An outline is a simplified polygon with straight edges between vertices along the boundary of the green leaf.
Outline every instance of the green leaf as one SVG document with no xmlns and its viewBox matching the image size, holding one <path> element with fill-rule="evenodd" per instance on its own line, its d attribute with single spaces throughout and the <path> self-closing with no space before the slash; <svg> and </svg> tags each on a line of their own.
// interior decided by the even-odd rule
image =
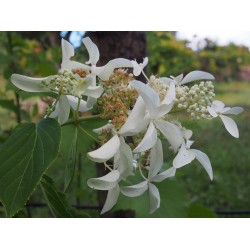
<svg viewBox="0 0 250 250">
<path fill-rule="evenodd" d="M 76 160 L 77 154 L 77 142 L 78 128 L 75 126 L 69 126 L 71 127 L 66 127 L 63 131 L 63 138 L 66 138 L 68 141 L 68 147 L 69 149 L 67 155 L 65 172 L 64 185 L 64 191 L 66 191 L 71 183 L 73 179 L 75 171 Z"/>
<path fill-rule="evenodd" d="M 188 213 L 188 217 L 191 218 L 216 218 L 217 216 L 213 211 L 208 208 L 198 204 L 193 204 L 189 206 Z"/>
<path fill-rule="evenodd" d="M 58 218 L 67 218 L 82 217 L 86 217 L 86 215 L 78 212 L 75 208 L 73 208 L 67 200 L 65 194 L 56 190 L 56 188 L 54 185 L 53 180 L 49 177 L 45 175 L 44 175 L 41 181 L 41 185 L 45 198 L 50 209 L 54 216 Z"/>
<path fill-rule="evenodd" d="M 61 137 L 61 129 L 56 120 L 49 118 L 47 119 L 42 119 L 38 124 L 30 123 L 20 125 L 8 139 L 1 145 L 0 152 L 0 199 L 5 206 L 7 217 L 13 216 L 27 201 L 39 182 L 44 173 L 57 156 Z"/>
</svg>

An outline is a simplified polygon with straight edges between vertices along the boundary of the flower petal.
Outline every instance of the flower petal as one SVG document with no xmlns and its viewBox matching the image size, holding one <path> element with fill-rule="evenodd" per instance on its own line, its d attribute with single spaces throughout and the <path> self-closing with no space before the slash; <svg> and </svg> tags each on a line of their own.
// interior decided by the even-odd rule
<svg viewBox="0 0 250 250">
<path fill-rule="evenodd" d="M 54 111 L 54 112 L 51 113 L 50 116 L 52 118 L 58 117 L 58 123 L 61 125 L 65 123 L 68 120 L 70 112 L 70 104 L 68 99 L 65 95 L 61 95 L 61 96 L 58 102 Z"/>
<path fill-rule="evenodd" d="M 101 86 L 90 86 L 84 91 L 83 95 L 95 98 L 97 99 L 98 98 L 102 95 L 103 91 L 103 87 Z"/>
<path fill-rule="evenodd" d="M 234 120 L 231 118 L 224 115 L 219 115 L 221 119 L 224 124 L 224 125 L 227 130 L 233 137 L 238 138 L 239 138 L 239 132 L 236 124 Z"/>
<path fill-rule="evenodd" d="M 165 121 L 157 120 L 158 121 L 154 121 L 154 122 L 156 126 L 161 132 L 169 142 L 173 148 L 175 152 L 176 152 L 181 145 L 183 141 L 183 137 L 181 132 L 179 128 L 175 125 L 169 122 Z"/>
<path fill-rule="evenodd" d="M 209 73 L 201 71 L 193 71 L 191 72 L 185 76 L 183 80 L 182 79 L 181 84 L 183 84 L 194 81 L 199 80 L 213 80 L 215 79 L 213 75 Z"/>
<path fill-rule="evenodd" d="M 172 177 L 174 176 L 176 172 L 176 168 L 174 167 L 172 167 L 163 172 L 155 176 L 151 179 L 151 181 L 156 182 L 160 182 L 166 179 L 167 178 Z"/>
<path fill-rule="evenodd" d="M 145 119 L 145 116 L 146 106 L 142 98 L 139 96 L 137 100 L 133 109 L 129 115 L 125 123 L 121 128 L 118 133 L 124 136 L 131 136 L 136 134 L 140 132 L 145 130 L 150 121 L 148 117 L 148 119 Z"/>
<path fill-rule="evenodd" d="M 89 37 L 85 37 L 87 38 L 82 39 L 82 41 L 84 44 L 89 54 L 89 59 L 86 63 L 86 64 L 97 65 L 95 64 L 99 61 L 100 53 L 99 55 L 99 50 L 97 46 L 92 41 Z"/>
<path fill-rule="evenodd" d="M 100 162 L 105 162 L 110 159 L 116 154 L 119 149 L 120 145 L 120 141 L 118 136 L 116 135 L 109 140 L 109 141 L 103 145 L 98 149 L 87 154 L 88 156 L 92 161 L 102 163 Z"/>
<path fill-rule="evenodd" d="M 96 129 L 93 129 L 93 132 L 97 133 L 101 133 L 103 130 L 110 129 L 114 128 L 114 125 L 110 123 L 109 123 L 105 125 Z"/>
<path fill-rule="evenodd" d="M 142 195 L 148 188 L 148 181 L 144 181 L 140 183 L 132 186 L 129 186 L 121 187 L 121 193 L 126 196 L 131 197 L 136 197 Z"/>
<path fill-rule="evenodd" d="M 114 188 L 109 190 L 107 196 L 105 203 L 101 212 L 101 214 L 102 214 L 108 211 L 113 208 L 113 207 L 116 203 L 118 199 L 120 191 L 119 186 L 120 185 L 116 185 Z"/>
<path fill-rule="evenodd" d="M 119 151 L 115 154 L 114 161 L 114 169 L 118 169 L 122 178 L 125 178 L 130 175 L 133 169 L 133 156 L 131 148 L 126 144 L 124 138 L 122 137 L 120 137 L 120 146 Z"/>
<path fill-rule="evenodd" d="M 27 92 L 48 92 L 52 91 L 50 89 L 43 86 L 41 84 L 42 81 L 50 81 L 48 80 L 52 77 L 51 76 L 43 78 L 33 78 L 22 75 L 16 74 L 12 74 L 11 78 L 11 82 L 18 88 L 23 90 Z"/>
<path fill-rule="evenodd" d="M 149 112 L 151 117 L 155 117 L 157 113 L 157 107 L 159 106 L 160 102 L 159 96 L 158 95 L 152 88 L 145 84 L 141 82 L 136 80 L 132 80 L 130 83 L 130 85 L 138 91 L 145 103 Z"/>
<path fill-rule="evenodd" d="M 217 117 L 218 115 L 216 111 L 215 112 L 214 108 L 207 106 L 207 110 L 212 117 Z"/>
<path fill-rule="evenodd" d="M 153 147 L 155 144 L 157 140 L 157 130 L 156 130 L 154 125 L 153 122 L 150 122 L 150 124 L 146 133 L 144 137 L 140 143 L 134 150 L 133 152 L 136 153 L 143 152 Z"/>
<path fill-rule="evenodd" d="M 70 103 L 70 106 L 75 110 L 77 109 L 78 103 L 79 98 L 73 96 L 67 95 L 67 97 Z M 90 108 L 88 107 L 87 106 L 87 102 L 81 99 L 80 102 L 79 111 L 81 112 L 85 112 L 91 109 L 91 106 Z"/>
<path fill-rule="evenodd" d="M 187 150 L 184 144 L 183 144 L 175 158 L 174 157 L 173 165 L 175 168 L 179 168 L 184 166 L 188 164 L 194 160 L 195 159 L 195 155 L 194 154 L 191 150 Z"/>
<path fill-rule="evenodd" d="M 154 185 L 150 183 L 149 184 L 149 194 L 150 208 L 149 213 L 152 213 L 156 211 L 160 206 L 160 196 L 158 188 Z"/>
<path fill-rule="evenodd" d="M 195 158 L 199 161 L 204 168 L 208 174 L 211 180 L 213 179 L 213 172 L 212 168 L 211 163 L 207 155 L 201 151 L 195 149 L 191 149 L 191 151 L 195 154 Z"/>
<path fill-rule="evenodd" d="M 133 66 L 130 60 L 122 58 L 116 58 L 118 59 L 114 59 L 108 62 L 105 66 L 99 68 L 102 70 L 98 70 L 98 67 L 95 69 L 93 73 L 98 73 L 95 75 L 99 76 L 100 79 L 106 81 L 108 80 L 110 76 L 116 68 L 132 68 Z"/>
<path fill-rule="evenodd" d="M 133 66 L 133 75 L 135 76 L 139 76 L 140 75 L 142 71 L 142 67 L 140 67 L 140 65 L 134 60 L 131 61 L 131 62 Z"/>
<path fill-rule="evenodd" d="M 193 132 L 190 130 L 186 129 L 182 131 L 183 137 L 187 140 L 189 140 L 192 136 Z"/>
<path fill-rule="evenodd" d="M 99 190 L 110 190 L 114 188 L 117 184 L 117 182 L 119 179 L 120 175 L 118 170 L 113 170 L 104 176 L 97 178 L 92 178 L 87 181 L 88 186 L 91 188 Z"/>
<path fill-rule="evenodd" d="M 61 69 L 64 70 L 69 70 L 78 69 L 89 70 L 90 68 L 90 67 L 81 63 L 75 61 L 71 61 L 70 58 L 74 56 L 74 47 L 67 41 L 62 38 L 61 42 L 62 50 L 62 58 Z"/>
<path fill-rule="evenodd" d="M 158 79 L 163 82 L 168 85 L 169 85 L 173 82 L 175 81 L 171 78 L 166 77 L 162 77 Z"/>
<path fill-rule="evenodd" d="M 96 102 L 97 100 L 98 99 L 88 96 L 86 106 L 87 108 L 91 109 Z"/>
<path fill-rule="evenodd" d="M 160 170 L 163 164 L 163 155 L 162 144 L 160 139 L 157 139 L 157 140 L 154 146 L 151 151 L 150 156 L 150 166 L 148 174 L 148 178 L 151 179 L 155 176 L 157 175 L 157 174 Z"/>
<path fill-rule="evenodd" d="M 162 104 L 170 104 L 174 101 L 176 97 L 175 84 L 174 82 L 171 82 L 169 86 L 169 88 L 165 97 L 161 103 Z"/>
<path fill-rule="evenodd" d="M 217 113 L 222 111 L 224 109 L 225 105 L 222 101 L 216 100 L 214 100 L 211 106 Z"/>
<path fill-rule="evenodd" d="M 223 112 L 223 114 L 232 114 L 237 115 L 243 112 L 244 109 L 241 107 L 235 107 L 231 108 L 227 111 Z"/>
<path fill-rule="evenodd" d="M 174 78 L 175 82 L 178 84 L 180 84 L 183 78 L 183 74 L 181 74 L 175 77 Z"/>
</svg>

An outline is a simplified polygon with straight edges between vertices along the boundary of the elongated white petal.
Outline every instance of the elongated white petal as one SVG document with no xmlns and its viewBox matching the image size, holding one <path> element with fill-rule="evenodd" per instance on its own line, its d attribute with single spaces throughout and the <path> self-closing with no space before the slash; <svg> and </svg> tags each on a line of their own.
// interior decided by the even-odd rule
<svg viewBox="0 0 250 250">
<path fill-rule="evenodd" d="M 193 71 L 191 72 L 185 76 L 183 80 L 182 79 L 181 84 L 183 84 L 198 80 L 213 80 L 215 79 L 213 75 L 209 73 L 201 71 Z"/>
<path fill-rule="evenodd" d="M 81 63 L 75 61 L 71 61 L 70 58 L 74 56 L 74 47 L 67 41 L 62 38 L 61 42 L 62 50 L 62 57 L 61 70 L 69 70 L 78 69 L 89 70 L 90 68 L 90 67 Z"/>
<path fill-rule="evenodd" d="M 177 84 L 181 83 L 181 82 L 183 78 L 183 74 L 181 74 L 177 76 L 173 79 L 175 80 Z"/>
<path fill-rule="evenodd" d="M 157 140 L 157 130 L 156 130 L 154 125 L 153 122 L 151 122 L 146 133 L 144 137 L 140 143 L 134 150 L 133 152 L 136 153 L 143 152 L 153 147 L 155 144 Z"/>
<path fill-rule="evenodd" d="M 182 131 L 183 137 L 187 140 L 189 140 L 192 136 L 193 132 L 191 130 L 185 129 L 186 130 Z"/>
<path fill-rule="evenodd" d="M 79 98 L 73 96 L 67 95 L 67 97 L 70 103 L 70 106 L 75 110 L 77 109 L 78 103 Z M 88 108 L 87 106 L 87 102 L 81 99 L 80 102 L 79 111 L 81 112 L 85 112 L 91 109 L 92 108 Z"/>
<path fill-rule="evenodd" d="M 87 38 L 82 39 L 82 41 L 84 44 L 89 54 L 89 60 L 85 63 L 87 64 L 96 65 L 96 64 L 98 61 L 100 56 L 98 48 L 92 41 L 89 37 L 85 37 Z"/>
<path fill-rule="evenodd" d="M 154 146 L 151 151 L 150 158 L 150 166 L 148 174 L 148 178 L 151 179 L 155 176 L 157 175 L 157 174 L 160 170 L 163 164 L 163 155 L 162 144 L 160 139 L 157 139 L 157 140 Z"/>
<path fill-rule="evenodd" d="M 158 79 L 163 82 L 167 85 L 169 85 L 173 82 L 175 81 L 171 78 L 166 77 L 162 77 Z"/>
<path fill-rule="evenodd" d="M 217 117 L 218 115 L 216 111 L 215 112 L 214 108 L 208 106 L 207 109 L 207 110 L 212 117 Z"/>
<path fill-rule="evenodd" d="M 236 138 L 239 138 L 239 132 L 236 124 L 234 120 L 231 118 L 224 115 L 219 115 L 225 127 L 230 134 Z"/>
<path fill-rule="evenodd" d="M 188 164 L 194 160 L 195 158 L 195 156 L 193 152 L 189 150 L 187 150 L 184 144 L 183 144 L 180 149 L 178 153 L 174 159 L 173 164 L 173 165 L 175 168 L 179 168 L 184 166 Z"/>
<path fill-rule="evenodd" d="M 120 141 L 118 136 L 116 135 L 109 140 L 109 141 L 103 145 L 98 149 L 87 154 L 90 159 L 95 162 L 105 162 L 113 157 L 119 149 L 120 145 Z"/>
<path fill-rule="evenodd" d="M 222 101 L 216 100 L 214 100 L 211 106 L 217 113 L 222 111 L 224 109 L 225 105 Z"/>
<path fill-rule="evenodd" d="M 157 108 L 157 112 L 156 117 L 161 117 L 165 115 L 171 111 L 174 105 L 174 102 L 173 102 L 169 104 L 162 104 Z"/>
<path fill-rule="evenodd" d="M 59 100 L 54 111 L 51 113 L 50 117 L 53 118 L 58 117 L 58 123 L 61 125 L 65 123 L 68 120 L 70 112 L 70 104 L 68 98 L 64 95 L 62 95 Z"/>
<path fill-rule="evenodd" d="M 110 123 L 109 123 L 105 125 L 96 129 L 93 129 L 93 132 L 98 133 L 102 132 L 102 130 L 111 129 L 115 126 Z"/>
<path fill-rule="evenodd" d="M 122 58 L 116 58 L 118 59 L 114 59 L 108 62 L 105 66 L 101 67 L 101 69 L 98 73 L 98 66 L 93 73 L 95 73 L 96 72 L 100 79 L 106 81 L 108 80 L 110 76 L 116 68 L 132 68 L 133 66 L 130 60 Z"/>
<path fill-rule="evenodd" d="M 83 94 L 83 95 L 95 98 L 99 98 L 102 95 L 103 91 L 103 87 L 101 86 L 91 86 L 86 89 L 85 90 Z"/>
<path fill-rule="evenodd" d="M 121 193 L 126 196 L 131 197 L 136 197 L 142 195 L 148 188 L 148 181 L 144 181 L 140 183 L 135 185 L 123 187 L 121 187 Z"/>
<path fill-rule="evenodd" d="M 174 176 L 176 172 L 176 168 L 174 167 L 172 167 L 163 172 L 155 176 L 151 179 L 151 181 L 156 182 L 160 182 L 166 179 L 167 178 L 173 177 Z"/>
<path fill-rule="evenodd" d="M 232 114 L 237 115 L 243 112 L 244 109 L 241 107 L 232 107 L 234 108 L 230 108 L 230 109 L 221 113 L 225 114 Z"/>
<path fill-rule="evenodd" d="M 147 125 L 148 125 L 150 120 L 144 118 L 145 116 L 146 106 L 142 98 L 139 96 L 137 100 L 133 109 L 129 115 L 125 123 L 120 130 L 119 133 L 124 136 L 130 136 L 138 133 L 146 129 Z"/>
<path fill-rule="evenodd" d="M 154 122 L 156 126 L 161 132 L 169 142 L 173 148 L 175 152 L 176 152 L 183 142 L 183 137 L 181 132 L 179 128 L 175 125 L 171 123 L 166 121 L 162 121 L 158 120 L 159 121 L 154 121 Z"/>
<path fill-rule="evenodd" d="M 142 68 L 143 68 L 147 66 L 148 62 L 148 57 L 146 57 L 143 59 Z"/>
<path fill-rule="evenodd" d="M 102 214 L 108 211 L 113 208 L 113 207 L 116 203 L 118 199 L 120 191 L 119 187 L 117 184 L 114 188 L 109 190 L 107 196 L 105 203 L 101 212 L 101 214 Z"/>
<path fill-rule="evenodd" d="M 141 73 L 142 72 L 142 68 L 136 61 L 132 60 L 131 62 L 133 66 L 133 75 L 135 76 L 139 76 Z"/>
<path fill-rule="evenodd" d="M 122 178 L 125 178 L 130 175 L 133 169 L 133 156 L 131 148 L 126 144 L 124 138 L 122 137 L 120 137 L 120 146 L 119 151 L 115 154 L 114 161 L 114 169 L 120 170 L 119 171 Z"/>
<path fill-rule="evenodd" d="M 170 104 L 175 100 L 176 96 L 175 87 L 175 83 L 173 82 L 171 82 L 169 86 L 169 88 L 165 97 L 161 103 L 162 104 Z"/>
<path fill-rule="evenodd" d="M 96 102 L 97 100 L 98 99 L 88 96 L 87 100 L 86 107 L 91 109 Z"/>
<path fill-rule="evenodd" d="M 159 96 L 158 95 L 152 88 L 145 84 L 139 81 L 135 80 L 134 80 L 130 82 L 130 85 L 137 90 L 144 101 L 149 111 L 151 117 L 155 117 L 157 113 L 157 107 L 159 106 L 160 102 Z"/>
<path fill-rule="evenodd" d="M 152 213 L 156 211 L 160 206 L 160 196 L 158 188 L 154 185 L 150 183 L 149 184 L 149 198 L 150 206 L 149 213 Z"/>
<path fill-rule="evenodd" d="M 195 141 L 187 140 L 186 145 L 187 148 L 190 148 L 194 142 Z"/>
<path fill-rule="evenodd" d="M 91 188 L 99 190 L 110 190 L 114 188 L 117 184 L 117 182 L 119 179 L 120 175 L 118 170 L 113 170 L 104 176 L 97 178 L 92 178 L 87 181 L 88 186 Z"/>
<path fill-rule="evenodd" d="M 208 174 L 211 180 L 213 179 L 213 172 L 212 168 L 211 163 L 207 155 L 201 151 L 195 149 L 191 149 L 191 151 L 195 154 L 195 158 L 199 161 L 204 168 Z"/>
<path fill-rule="evenodd" d="M 41 85 L 41 82 L 44 81 L 50 81 L 48 80 L 52 77 L 51 76 L 43 78 L 33 78 L 22 75 L 16 74 L 12 74 L 11 78 L 11 82 L 18 88 L 23 90 L 27 92 L 47 92 L 52 91 L 47 88 Z"/>
</svg>

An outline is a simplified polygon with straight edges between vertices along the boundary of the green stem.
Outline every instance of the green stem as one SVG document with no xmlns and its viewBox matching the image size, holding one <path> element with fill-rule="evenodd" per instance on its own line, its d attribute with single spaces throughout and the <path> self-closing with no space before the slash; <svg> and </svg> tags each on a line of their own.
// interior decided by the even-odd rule
<svg viewBox="0 0 250 250">
<path fill-rule="evenodd" d="M 80 126 L 77 127 L 84 133 L 95 141 L 99 144 L 100 142 L 94 137 L 84 129 Z"/>
<path fill-rule="evenodd" d="M 89 120 L 95 119 L 100 117 L 99 113 L 98 115 L 94 115 L 88 116 L 79 117 L 77 120 L 78 123 L 81 122 Z M 62 126 L 70 124 L 74 124 L 76 120 L 74 119 L 69 119 L 67 122 L 62 125 Z"/>
</svg>

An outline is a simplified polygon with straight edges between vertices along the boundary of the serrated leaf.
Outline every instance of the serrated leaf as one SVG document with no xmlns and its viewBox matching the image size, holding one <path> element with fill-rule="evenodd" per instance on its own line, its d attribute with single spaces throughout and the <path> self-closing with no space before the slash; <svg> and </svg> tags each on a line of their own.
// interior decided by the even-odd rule
<svg viewBox="0 0 250 250">
<path fill-rule="evenodd" d="M 41 186 L 46 200 L 49 207 L 54 216 L 58 218 L 68 218 L 81 217 L 85 217 L 87 216 L 80 213 L 74 208 L 73 208 L 67 200 L 65 194 L 61 192 L 57 191 L 56 187 L 54 185 L 53 180 L 49 177 L 48 176 L 44 175 L 41 182 Z"/>
<path fill-rule="evenodd" d="M 0 151 L 0 199 L 5 206 L 7 217 L 13 216 L 27 201 L 39 182 L 44 173 L 57 156 L 61 137 L 61 129 L 56 120 L 50 118 L 46 119 L 42 119 L 37 125 L 33 123 L 22 124 L 1 146 Z"/>
</svg>

